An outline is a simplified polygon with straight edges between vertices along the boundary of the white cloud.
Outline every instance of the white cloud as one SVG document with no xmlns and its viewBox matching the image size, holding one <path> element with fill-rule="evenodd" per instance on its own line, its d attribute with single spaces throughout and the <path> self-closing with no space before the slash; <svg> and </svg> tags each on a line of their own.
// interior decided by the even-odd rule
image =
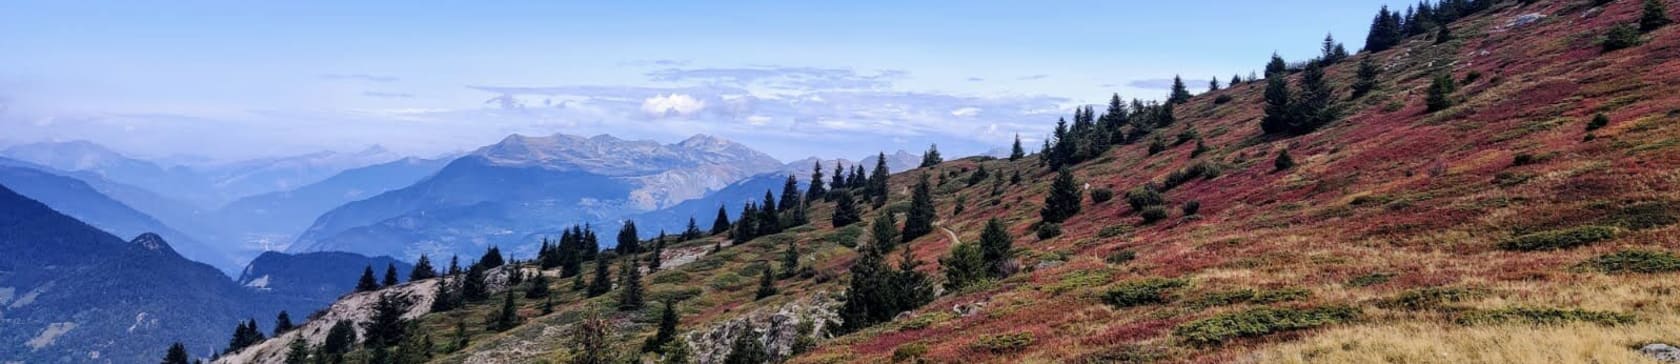
<svg viewBox="0 0 1680 364">
<path fill-rule="evenodd" d="M 666 95 L 658 95 L 645 99 L 641 106 L 642 110 L 648 114 L 657 116 L 676 115 L 689 115 L 699 111 L 705 108 L 705 102 L 686 94 L 673 93 Z"/>
<path fill-rule="evenodd" d="M 764 125 L 770 122 L 772 118 L 768 116 L 758 115 L 753 115 L 746 118 L 747 122 L 752 125 Z"/>
<path fill-rule="evenodd" d="M 978 108 L 972 107 L 964 107 L 952 111 L 950 115 L 957 117 L 973 117 L 979 114 L 982 110 Z"/>
</svg>

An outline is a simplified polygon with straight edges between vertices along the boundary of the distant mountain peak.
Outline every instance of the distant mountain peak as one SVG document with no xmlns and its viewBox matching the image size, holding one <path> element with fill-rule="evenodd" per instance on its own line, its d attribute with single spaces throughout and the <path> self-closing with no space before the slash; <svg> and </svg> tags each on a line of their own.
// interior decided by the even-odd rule
<svg viewBox="0 0 1680 364">
<path fill-rule="evenodd" d="M 154 233 L 146 232 L 137 236 L 130 241 L 130 244 L 138 246 L 150 251 L 165 253 L 171 255 L 177 254 L 162 237 Z"/>
</svg>

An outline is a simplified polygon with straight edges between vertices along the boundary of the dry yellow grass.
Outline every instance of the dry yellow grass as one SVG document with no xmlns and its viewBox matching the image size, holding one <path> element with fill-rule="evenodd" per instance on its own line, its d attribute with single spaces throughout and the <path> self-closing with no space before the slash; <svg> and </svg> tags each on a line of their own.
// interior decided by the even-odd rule
<svg viewBox="0 0 1680 364">
<path fill-rule="evenodd" d="M 1261 353 L 1260 362 L 1276 363 L 1657 363 L 1635 352 L 1631 347 L 1661 339 L 1672 341 L 1680 336 L 1680 323 L 1668 316 L 1659 320 L 1612 327 L 1589 324 L 1549 326 L 1508 325 L 1467 327 L 1448 324 L 1414 323 L 1346 327 L 1324 331 L 1308 338 L 1270 348 Z"/>
</svg>

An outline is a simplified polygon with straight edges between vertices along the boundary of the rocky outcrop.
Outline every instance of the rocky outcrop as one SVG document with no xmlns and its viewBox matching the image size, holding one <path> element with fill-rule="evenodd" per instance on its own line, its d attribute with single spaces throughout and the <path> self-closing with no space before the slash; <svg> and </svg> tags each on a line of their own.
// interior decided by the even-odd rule
<svg viewBox="0 0 1680 364">
<path fill-rule="evenodd" d="M 1639 349 L 1640 353 L 1657 361 L 1665 363 L 1680 363 L 1680 348 L 1670 345 L 1662 343 L 1652 343 L 1644 346 Z"/>
<path fill-rule="evenodd" d="M 295 340 L 303 340 L 311 346 L 319 345 L 324 342 L 328 331 L 336 322 L 347 321 L 360 323 L 370 321 L 373 312 L 372 307 L 383 294 L 395 294 L 406 295 L 411 303 L 407 312 L 402 316 L 406 319 L 413 319 L 430 312 L 431 303 L 440 279 L 429 279 L 404 284 L 389 288 L 375 291 L 353 293 L 345 296 L 298 328 L 234 353 L 227 354 L 217 359 L 214 363 L 241 364 L 258 364 L 281 363 L 285 362 L 288 345 Z M 361 325 L 355 325 L 358 339 L 365 336 Z"/>
<path fill-rule="evenodd" d="M 831 325 L 839 325 L 838 311 L 843 303 L 823 291 L 776 307 L 761 309 L 714 325 L 709 328 L 688 333 L 685 338 L 696 354 L 697 363 L 704 364 L 721 363 L 730 354 L 732 342 L 742 335 L 754 335 L 763 343 L 774 363 L 795 355 L 802 346 L 824 338 Z"/>
</svg>

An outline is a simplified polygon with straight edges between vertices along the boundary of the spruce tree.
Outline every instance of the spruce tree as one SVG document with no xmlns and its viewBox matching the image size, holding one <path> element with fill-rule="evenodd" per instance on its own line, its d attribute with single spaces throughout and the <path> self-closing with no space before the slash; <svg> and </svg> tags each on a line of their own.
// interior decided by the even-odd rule
<svg viewBox="0 0 1680 364">
<path fill-rule="evenodd" d="M 621 255 L 633 255 L 641 253 L 641 249 L 639 241 L 639 236 L 634 221 L 626 219 L 617 236 L 617 243 L 615 250 Z"/>
<path fill-rule="evenodd" d="M 941 267 L 945 275 L 945 288 L 949 291 L 958 291 L 990 275 L 985 265 L 980 249 L 974 244 L 962 243 L 958 242 L 951 247 L 950 255 L 940 260 Z"/>
<path fill-rule="evenodd" d="M 180 342 L 174 342 L 168 349 L 164 357 L 161 362 L 163 364 L 189 364 L 190 358 L 184 345 Z"/>
<path fill-rule="evenodd" d="M 832 177 L 831 178 L 830 189 L 830 193 L 840 190 L 848 188 L 847 181 L 846 170 L 841 163 L 836 162 Z"/>
<path fill-rule="evenodd" d="M 339 355 L 347 353 L 354 349 L 357 339 L 357 334 L 351 321 L 346 320 L 337 321 L 329 330 L 323 341 L 321 348 L 321 352 L 331 355 Z"/>
<path fill-rule="evenodd" d="M 674 305 L 673 301 L 665 300 L 664 306 L 656 333 L 645 342 L 642 348 L 643 352 L 665 351 L 664 349 L 672 342 L 677 340 L 677 332 L 679 321 L 679 315 Z M 665 352 L 662 354 L 669 355 L 673 353 Z"/>
<path fill-rule="evenodd" d="M 852 194 L 848 189 L 839 189 L 834 191 L 835 208 L 831 220 L 832 225 L 836 228 L 848 226 L 861 220 L 860 213 L 857 207 Z"/>
<path fill-rule="evenodd" d="M 826 201 L 827 197 L 827 192 L 824 186 L 824 178 L 822 165 L 820 160 L 815 162 L 812 170 L 810 182 L 804 199 L 807 205 L 819 201 Z"/>
<path fill-rule="evenodd" d="M 1292 113 L 1292 96 L 1287 80 L 1281 77 L 1267 77 L 1267 86 L 1264 92 L 1263 116 L 1261 120 L 1261 127 L 1264 133 L 1273 134 L 1286 132 L 1290 130 L 1289 126 L 1295 118 Z"/>
<path fill-rule="evenodd" d="M 781 263 L 782 267 L 782 277 L 793 277 L 799 268 L 799 258 L 796 240 L 788 239 L 783 254 Z"/>
<path fill-rule="evenodd" d="M 1274 53 L 1265 68 L 1265 78 L 1269 79 L 1280 78 L 1287 73 L 1287 64 L 1283 58 L 1277 54 Z"/>
<path fill-rule="evenodd" d="M 1228 87 L 1235 87 L 1243 82 L 1241 76 L 1234 74 L 1228 83 Z"/>
<path fill-rule="evenodd" d="M 502 266 L 505 262 L 503 257 L 498 247 L 493 245 L 487 249 L 485 253 L 475 265 L 481 266 L 486 270 Z"/>
<path fill-rule="evenodd" d="M 1639 22 L 1639 28 L 1641 32 L 1649 32 L 1673 23 L 1668 15 L 1666 7 L 1663 0 L 1644 0 L 1643 5 L 1642 15 Z"/>
<path fill-rule="evenodd" d="M 1169 97 L 1168 102 L 1174 104 L 1180 104 L 1188 102 L 1191 97 L 1191 95 L 1186 86 L 1180 77 L 1175 74 Z"/>
<path fill-rule="evenodd" d="M 755 300 L 763 299 L 776 294 L 777 292 L 774 284 L 775 280 L 771 272 L 771 268 L 768 262 L 764 262 L 764 268 L 761 275 L 760 285 L 755 295 Z"/>
<path fill-rule="evenodd" d="M 910 208 L 906 216 L 905 225 L 902 231 L 901 238 L 903 242 L 908 242 L 932 232 L 933 228 L 933 221 L 936 217 L 935 207 L 932 198 L 932 193 L 927 174 L 922 173 L 918 182 L 913 189 L 913 193 Z"/>
<path fill-rule="evenodd" d="M 1043 221 L 1049 223 L 1060 223 L 1080 212 L 1081 192 L 1070 170 L 1064 168 L 1059 170 L 1057 176 L 1052 182 L 1049 193 L 1046 195 L 1044 207 L 1040 211 Z"/>
<path fill-rule="evenodd" d="M 454 278 L 446 277 L 440 280 L 434 294 L 430 309 L 433 312 L 444 312 L 452 310 L 457 307 L 456 304 L 458 299 L 457 284 L 460 280 L 460 276 L 454 276 Z"/>
<path fill-rule="evenodd" d="M 612 285 L 609 268 L 609 263 L 603 253 L 596 257 L 594 264 L 594 274 L 587 288 L 586 297 L 596 297 L 607 293 L 612 290 Z"/>
<path fill-rule="evenodd" d="M 276 321 L 276 326 L 272 335 L 277 337 L 282 334 L 293 329 L 294 325 L 291 320 L 287 311 L 282 310 L 277 314 Z"/>
<path fill-rule="evenodd" d="M 888 199 L 889 191 L 888 179 L 890 174 L 888 171 L 886 159 L 884 152 L 879 154 L 876 165 L 869 179 L 869 187 L 872 206 L 877 209 L 883 207 Z"/>
<path fill-rule="evenodd" d="M 544 298 L 548 297 L 550 294 L 549 283 L 545 275 L 539 272 L 531 279 L 531 284 L 524 296 L 529 299 Z"/>
<path fill-rule="evenodd" d="M 354 292 L 363 292 L 377 290 L 381 287 L 375 277 L 370 264 L 364 267 L 364 271 L 359 279 Z"/>
<path fill-rule="evenodd" d="M 1016 134 L 1012 146 L 1011 154 L 1007 159 L 1011 161 L 1016 161 L 1024 158 L 1025 154 L 1024 150 L 1022 146 L 1021 141 L 1019 134 Z"/>
<path fill-rule="evenodd" d="M 376 300 L 372 308 L 373 313 L 367 323 L 362 324 L 365 341 L 365 345 L 369 347 L 386 347 L 395 345 L 401 342 L 407 334 L 406 330 L 407 326 L 406 320 L 402 319 L 402 315 L 407 312 L 410 302 L 406 296 L 393 293 L 384 293 Z"/>
<path fill-rule="evenodd" d="M 1274 160 L 1274 165 L 1275 171 L 1283 171 L 1292 168 L 1295 164 L 1287 149 L 1282 149 Z"/>
<path fill-rule="evenodd" d="M 1366 55 L 1360 59 L 1356 73 L 1356 80 L 1351 86 L 1353 98 L 1359 98 L 1368 94 L 1376 88 L 1379 82 L 1377 78 L 1379 76 L 1380 70 L 1374 60 L 1374 56 L 1370 55 Z"/>
<path fill-rule="evenodd" d="M 943 162 L 943 160 L 937 148 L 937 144 L 932 144 L 924 154 L 919 168 L 924 168 L 931 167 Z"/>
<path fill-rule="evenodd" d="M 785 179 L 779 205 L 777 211 L 782 212 L 791 211 L 795 207 L 801 204 L 800 200 L 802 195 L 799 190 L 796 178 L 790 174 Z"/>
<path fill-rule="evenodd" d="M 722 364 L 762 364 L 771 362 L 765 346 L 764 343 L 757 338 L 758 334 L 752 330 L 748 330 L 737 337 L 732 343 L 729 353 L 723 360 Z"/>
<path fill-rule="evenodd" d="M 473 264 L 468 268 L 466 273 L 462 276 L 461 291 L 461 295 L 464 301 L 469 302 L 478 302 L 489 298 L 490 293 L 485 278 L 485 268 L 480 264 Z"/>
<path fill-rule="evenodd" d="M 309 363 L 310 350 L 306 341 L 300 338 L 294 338 L 288 345 L 287 353 L 283 364 L 305 364 Z"/>
<path fill-rule="evenodd" d="M 1209 81 L 1208 88 L 1208 92 L 1218 91 L 1220 88 L 1219 78 L 1215 77 Z"/>
<path fill-rule="evenodd" d="M 694 353 L 685 340 L 677 340 L 672 340 L 660 349 L 662 355 L 657 364 L 694 364 Z"/>
<path fill-rule="evenodd" d="M 981 258 L 985 265 L 985 271 L 993 277 L 1001 279 L 1007 276 L 1007 264 L 1013 257 L 1013 239 L 1002 222 L 996 218 L 992 218 L 987 223 L 980 237 L 979 249 Z"/>
<path fill-rule="evenodd" d="M 891 212 L 884 212 L 877 214 L 876 218 L 871 222 L 870 230 L 872 239 L 870 249 L 878 250 L 884 253 L 892 250 L 898 241 L 898 230 L 896 226 L 896 220 Z"/>
<path fill-rule="evenodd" d="M 1451 74 L 1443 73 L 1434 77 L 1427 91 L 1426 101 L 1427 111 L 1432 112 L 1443 110 L 1452 106 L 1451 94 L 1456 91 L 1456 87 L 1455 82 Z"/>
<path fill-rule="evenodd" d="M 688 241 L 700 238 L 702 233 L 697 224 L 695 218 L 691 216 L 689 219 L 684 232 L 679 236 L 679 241 Z"/>
<path fill-rule="evenodd" d="M 649 255 L 647 267 L 650 274 L 659 270 L 663 263 L 663 258 L 662 256 L 666 246 L 665 239 L 661 238 L 655 241 L 653 249 Z"/>
<path fill-rule="evenodd" d="M 1305 134 L 1338 120 L 1341 114 L 1341 107 L 1336 102 L 1334 89 L 1330 86 L 1322 65 L 1312 64 L 1303 69 L 1301 81 L 1301 90 L 1297 99 L 1291 104 L 1292 114 L 1298 119 L 1290 124 L 1289 132 L 1298 135 Z"/>
<path fill-rule="evenodd" d="M 752 236 L 766 236 L 782 232 L 782 227 L 778 211 L 779 205 L 769 190 L 765 190 L 764 203 L 759 211 L 759 215 L 754 222 L 757 232 Z"/>
<path fill-rule="evenodd" d="M 451 256 L 450 264 L 447 271 L 447 275 L 457 275 L 463 273 L 458 262 L 458 256 Z"/>
<path fill-rule="evenodd" d="M 844 303 L 839 313 L 841 320 L 840 333 L 847 333 L 859 330 L 879 322 L 883 322 L 892 318 L 886 313 L 890 308 L 886 294 L 885 279 L 890 273 L 882 260 L 881 249 L 869 248 L 862 250 L 858 259 L 849 269 L 851 276 Z"/>
<path fill-rule="evenodd" d="M 728 216 L 724 206 L 720 206 L 713 224 L 710 231 L 710 234 L 715 235 L 728 232 L 732 224 Z"/>
<path fill-rule="evenodd" d="M 397 270 L 393 263 L 388 263 L 387 270 L 385 271 L 384 278 L 382 282 L 382 287 L 393 287 L 400 283 L 398 276 Z"/>
<path fill-rule="evenodd" d="M 641 272 L 631 257 L 626 257 L 624 262 L 621 265 L 621 276 L 623 280 L 618 297 L 618 309 L 621 311 L 633 311 L 641 309 L 645 306 L 643 287 L 641 281 Z"/>
<path fill-rule="evenodd" d="M 1368 34 L 1365 49 L 1371 52 L 1378 52 L 1391 48 L 1396 45 L 1403 36 L 1399 21 L 1399 15 L 1392 13 L 1385 4 L 1373 19 Z"/>
<path fill-rule="evenodd" d="M 504 295 L 504 300 L 500 309 L 496 312 L 494 316 L 485 321 L 489 321 L 488 330 L 499 332 L 511 329 L 519 324 L 519 319 L 512 292 L 510 291 Z"/>
<path fill-rule="evenodd" d="M 428 257 L 423 253 L 419 258 L 411 271 L 409 281 L 412 282 L 418 280 L 428 279 L 437 277 L 438 274 L 431 264 Z"/>
</svg>

